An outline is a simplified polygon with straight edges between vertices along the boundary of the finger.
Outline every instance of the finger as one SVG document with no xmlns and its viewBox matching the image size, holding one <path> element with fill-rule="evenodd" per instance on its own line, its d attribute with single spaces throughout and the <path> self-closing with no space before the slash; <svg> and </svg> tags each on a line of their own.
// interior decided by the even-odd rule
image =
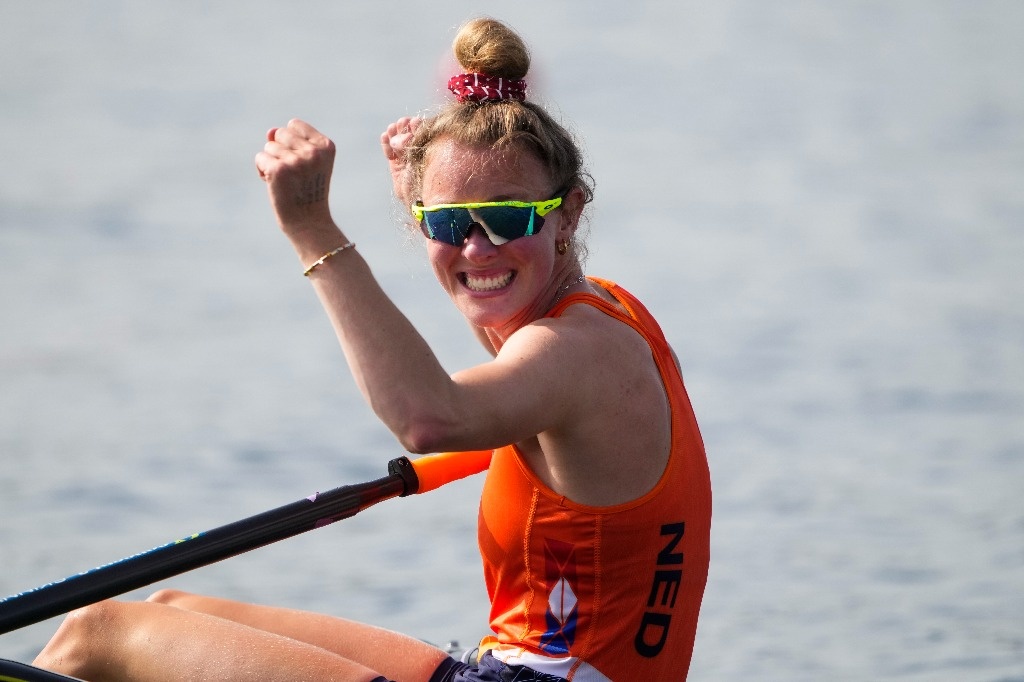
<svg viewBox="0 0 1024 682">
<path fill-rule="evenodd" d="M 257 154 L 255 158 L 258 171 L 262 179 L 267 180 L 271 175 L 279 170 L 281 166 L 296 158 L 296 151 L 292 148 L 274 140 L 265 143 L 263 150 Z"/>
<path fill-rule="evenodd" d="M 398 123 L 396 122 L 388 125 L 385 130 L 382 134 L 382 140 L 386 140 L 390 141 L 397 134 L 398 130 Z"/>
<path fill-rule="evenodd" d="M 389 125 L 385 132 L 381 136 L 382 149 L 385 156 L 389 161 L 397 160 L 400 156 L 399 148 L 400 144 L 398 140 L 401 123 L 397 122 Z"/>
<path fill-rule="evenodd" d="M 271 128 L 268 132 L 268 142 L 276 142 L 286 147 L 292 147 L 301 146 L 307 142 L 311 142 L 313 137 L 319 136 L 319 132 L 307 124 L 298 119 L 291 119 L 286 126 L 282 127 Z"/>
<path fill-rule="evenodd" d="M 266 147 L 275 144 L 283 148 L 296 148 L 296 146 L 304 144 L 307 140 L 289 126 L 274 129 L 274 136 L 268 140 Z"/>
<path fill-rule="evenodd" d="M 382 150 L 385 156 L 390 161 L 397 159 L 397 155 L 391 144 L 391 137 L 386 130 L 381 136 L 381 142 Z"/>
<path fill-rule="evenodd" d="M 272 172 L 273 167 L 277 160 L 272 156 L 264 152 L 259 152 L 255 157 L 255 163 L 260 179 L 268 181 Z"/>
<path fill-rule="evenodd" d="M 390 125 L 382 135 L 381 140 L 383 152 L 389 161 L 397 160 L 403 155 L 404 149 L 421 123 L 421 119 L 412 117 L 402 117 Z"/>
<path fill-rule="evenodd" d="M 266 142 L 264 146 L 264 152 L 285 162 L 302 158 L 311 159 L 319 150 L 324 149 L 328 146 L 327 142 L 319 144 L 315 141 L 311 141 L 291 129 L 281 128 L 276 131 L 274 140 Z"/>
<path fill-rule="evenodd" d="M 281 161 L 285 161 L 289 159 L 294 159 L 299 151 L 296 147 L 288 144 L 283 144 L 276 140 L 267 142 L 264 146 L 262 152 L 271 158 Z"/>
<path fill-rule="evenodd" d="M 419 124 L 419 119 L 408 117 L 403 117 L 389 125 L 386 132 L 389 137 L 394 138 L 413 133 Z"/>
<path fill-rule="evenodd" d="M 299 138 L 312 142 L 313 144 L 320 145 L 326 142 L 329 139 L 317 129 L 311 125 L 300 119 L 291 119 L 288 123 L 287 130 Z"/>
</svg>

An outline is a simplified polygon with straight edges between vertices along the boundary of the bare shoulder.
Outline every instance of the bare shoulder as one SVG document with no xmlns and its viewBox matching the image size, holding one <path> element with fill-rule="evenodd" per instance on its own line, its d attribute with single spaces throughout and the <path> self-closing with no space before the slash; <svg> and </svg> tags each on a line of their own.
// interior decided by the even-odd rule
<svg viewBox="0 0 1024 682">
<path fill-rule="evenodd" d="M 630 326 L 590 305 L 579 304 L 568 307 L 560 317 L 541 319 L 517 332 L 500 354 L 539 353 L 562 384 L 557 392 L 568 405 L 561 406 L 568 416 L 558 427 L 540 435 L 535 443 L 524 444 L 526 456 L 535 472 L 549 487 L 575 501 L 592 505 L 618 504 L 643 495 L 655 485 L 667 461 L 670 441 L 670 417 L 664 383 L 646 340 Z"/>
<path fill-rule="evenodd" d="M 632 328 L 595 307 L 581 303 L 569 307 L 558 317 L 540 319 L 520 329 L 507 340 L 501 352 L 517 354 L 527 350 L 531 352 L 543 351 L 563 355 L 562 360 L 580 364 L 585 364 L 605 356 L 614 356 L 626 350 L 644 354 L 650 353 L 646 341 Z"/>
</svg>

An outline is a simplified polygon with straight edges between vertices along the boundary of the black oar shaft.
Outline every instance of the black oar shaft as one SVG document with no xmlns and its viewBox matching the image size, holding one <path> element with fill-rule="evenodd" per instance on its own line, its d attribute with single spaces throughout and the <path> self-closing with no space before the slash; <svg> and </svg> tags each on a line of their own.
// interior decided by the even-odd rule
<svg viewBox="0 0 1024 682">
<path fill-rule="evenodd" d="M 178 540 L 19 594 L 0 599 L 0 634 L 33 624 L 61 614 L 248 551 L 352 516 L 366 508 L 387 499 L 416 492 L 416 475 L 408 459 L 400 458 L 389 463 L 390 475 L 375 481 L 332 489 L 266 512 Z"/>
</svg>

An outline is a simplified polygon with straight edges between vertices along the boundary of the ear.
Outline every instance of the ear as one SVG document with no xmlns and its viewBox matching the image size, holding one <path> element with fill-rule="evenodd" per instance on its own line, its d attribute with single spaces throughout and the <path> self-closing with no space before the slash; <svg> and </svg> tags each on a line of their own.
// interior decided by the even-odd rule
<svg viewBox="0 0 1024 682">
<path fill-rule="evenodd" d="M 567 231 L 569 237 L 576 231 L 585 205 L 585 195 L 583 190 L 579 186 L 574 186 L 564 197 L 560 208 L 563 213 L 563 219 L 560 227 L 560 231 Z"/>
</svg>

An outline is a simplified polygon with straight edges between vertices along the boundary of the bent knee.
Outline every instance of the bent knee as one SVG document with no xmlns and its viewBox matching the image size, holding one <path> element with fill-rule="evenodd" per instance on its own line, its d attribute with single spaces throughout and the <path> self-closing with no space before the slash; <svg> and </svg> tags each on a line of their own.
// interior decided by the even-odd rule
<svg viewBox="0 0 1024 682">
<path fill-rule="evenodd" d="M 164 588 L 155 592 L 144 601 L 148 602 L 174 606 L 184 601 L 193 596 L 189 593 L 180 590 L 169 588 Z"/>
<path fill-rule="evenodd" d="M 81 675 L 102 655 L 103 643 L 108 642 L 121 625 L 126 622 L 122 616 L 123 604 L 112 601 L 104 601 L 75 610 L 68 614 L 52 638 L 36 658 L 33 664 L 42 668 L 66 674 Z"/>
<path fill-rule="evenodd" d="M 126 606 L 124 603 L 111 600 L 105 600 L 77 609 L 68 614 L 58 630 L 58 634 L 63 630 L 68 637 L 80 638 L 89 638 L 110 632 L 124 622 L 123 612 Z"/>
</svg>

